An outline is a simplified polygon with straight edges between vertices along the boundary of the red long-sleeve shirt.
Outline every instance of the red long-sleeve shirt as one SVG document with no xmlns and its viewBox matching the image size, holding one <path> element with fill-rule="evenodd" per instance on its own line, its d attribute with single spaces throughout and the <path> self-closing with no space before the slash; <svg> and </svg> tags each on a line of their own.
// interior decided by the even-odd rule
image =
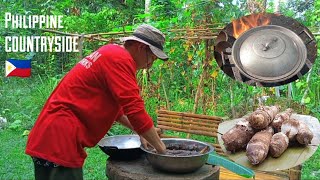
<svg viewBox="0 0 320 180">
<path fill-rule="evenodd" d="M 87 155 L 83 147 L 91 147 L 95 146 L 111 127 L 115 120 L 122 114 L 126 114 L 135 131 L 142 134 L 153 126 L 152 120 L 145 110 L 144 103 L 139 94 L 139 89 L 136 79 L 136 66 L 135 62 L 127 50 L 117 45 L 105 45 L 79 62 L 61 81 L 52 93 L 43 108 L 36 122 L 29 135 L 26 150 L 26 154 L 47 160 L 63 166 L 76 168 L 82 166 Z"/>
</svg>

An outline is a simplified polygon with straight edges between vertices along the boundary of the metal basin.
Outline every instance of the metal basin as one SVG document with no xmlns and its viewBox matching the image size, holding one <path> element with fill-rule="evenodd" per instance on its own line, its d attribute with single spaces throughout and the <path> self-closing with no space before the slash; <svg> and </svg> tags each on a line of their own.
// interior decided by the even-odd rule
<svg viewBox="0 0 320 180">
<path fill-rule="evenodd" d="M 124 161 L 131 160 L 139 159 L 144 152 L 140 149 L 141 142 L 140 141 L 140 137 L 137 135 L 118 135 L 114 136 L 111 136 L 101 139 L 98 145 L 103 152 L 110 156 L 110 159 L 117 160 L 122 160 Z"/>
<path fill-rule="evenodd" d="M 178 138 L 163 138 L 161 139 L 167 147 L 168 144 L 174 144 L 179 143 L 189 146 L 197 146 L 199 150 L 204 149 L 207 145 L 209 148 L 205 153 L 197 155 L 183 156 L 179 156 L 160 154 L 155 153 L 149 150 L 147 150 L 141 146 L 140 148 L 144 151 L 146 152 L 146 157 L 150 164 L 155 168 L 164 171 L 168 172 L 181 173 L 187 173 L 192 172 L 200 168 L 206 163 L 208 159 L 209 153 L 213 152 L 214 150 L 213 146 L 210 145 L 206 143 L 194 140 Z"/>
</svg>

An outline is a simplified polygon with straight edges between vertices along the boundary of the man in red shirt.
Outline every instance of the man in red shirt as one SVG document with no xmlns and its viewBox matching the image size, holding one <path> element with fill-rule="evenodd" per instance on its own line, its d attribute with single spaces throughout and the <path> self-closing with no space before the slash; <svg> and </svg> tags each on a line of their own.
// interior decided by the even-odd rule
<svg viewBox="0 0 320 180">
<path fill-rule="evenodd" d="M 156 149 L 158 153 L 164 153 L 166 149 L 164 144 L 160 139 L 157 133 L 152 120 L 145 110 L 144 102 L 140 96 L 139 89 L 136 78 L 136 71 L 140 69 L 150 68 L 155 60 L 159 58 L 166 61 L 168 57 L 163 51 L 165 38 L 162 32 L 152 26 L 144 24 L 138 27 L 131 36 L 123 38 L 124 44 L 123 46 L 111 44 L 103 46 L 91 54 L 80 61 L 60 82 L 50 96 L 44 106 L 36 122 L 29 135 L 25 153 L 32 157 L 35 165 L 35 179 L 83 179 L 82 166 L 87 155 L 84 148 L 95 146 L 99 141 L 109 130 L 114 122 L 117 121 L 135 131 L 144 139 Z"/>
</svg>

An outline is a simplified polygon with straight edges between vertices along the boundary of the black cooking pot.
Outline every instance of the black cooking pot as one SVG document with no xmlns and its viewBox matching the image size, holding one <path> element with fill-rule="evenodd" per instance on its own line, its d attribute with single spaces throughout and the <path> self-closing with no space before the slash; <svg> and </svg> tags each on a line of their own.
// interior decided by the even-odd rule
<svg viewBox="0 0 320 180">
<path fill-rule="evenodd" d="M 123 160 L 121 161 L 134 160 L 140 158 L 143 153 L 144 155 L 144 151 L 141 150 L 140 145 L 141 145 L 140 138 L 138 135 L 117 135 L 115 136 L 111 136 L 105 137 L 99 141 L 98 145 L 102 151 L 108 155 L 110 159 L 115 160 Z"/>
</svg>

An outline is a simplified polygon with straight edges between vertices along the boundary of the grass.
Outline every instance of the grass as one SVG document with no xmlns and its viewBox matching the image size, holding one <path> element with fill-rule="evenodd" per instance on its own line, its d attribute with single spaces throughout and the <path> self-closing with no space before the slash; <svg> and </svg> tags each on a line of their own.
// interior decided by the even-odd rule
<svg viewBox="0 0 320 180">
<path fill-rule="evenodd" d="M 1 144 L 0 149 L 1 156 L 0 157 L 0 179 L 8 180 L 13 179 L 34 179 L 33 163 L 30 157 L 24 153 L 27 137 L 22 135 L 22 131 L 16 130 L 12 130 L 8 129 L 6 130 L 0 130 L 0 140 Z M 83 168 L 84 174 L 84 179 L 107 179 L 105 174 L 107 157 L 98 147 L 94 147 L 86 150 L 88 155 Z"/>
<path fill-rule="evenodd" d="M 1 130 L 0 133 L 0 139 L 1 143 L 0 150 L 1 155 L 0 158 L 0 179 L 32 179 L 33 177 L 33 166 L 32 161 L 30 157 L 24 154 L 24 150 L 26 141 L 26 137 L 22 137 L 20 132 L 11 130 Z"/>
<path fill-rule="evenodd" d="M 25 130 L 31 129 L 46 99 L 56 85 L 59 78 L 50 78 L 42 79 L 39 77 L 34 77 L 32 78 L 23 79 L 15 78 L 0 78 L 0 116 L 7 118 L 8 121 L 7 126 L 4 130 L 0 130 L 0 154 L 0 179 L 34 179 L 33 170 L 33 164 L 31 158 L 24 153 L 27 137 L 22 135 Z M 107 179 L 105 173 L 107 156 L 97 147 L 86 149 L 88 156 L 85 162 L 83 170 L 84 170 L 84 179 Z M 318 179 L 320 172 L 320 149 L 318 148 L 315 154 L 307 161 L 303 164 L 302 179 L 314 180 Z M 124 129 L 121 125 L 116 125 L 109 131 L 113 134 L 128 134 L 132 131 Z M 146 104 L 149 111 L 154 109 L 156 107 L 154 98 L 148 101 L 148 98 Z M 184 110 L 180 108 L 188 106 L 177 103 L 175 107 L 182 111 Z M 152 112 L 152 117 L 154 118 L 156 112 Z M 195 137 L 200 139 L 203 137 Z"/>
</svg>

